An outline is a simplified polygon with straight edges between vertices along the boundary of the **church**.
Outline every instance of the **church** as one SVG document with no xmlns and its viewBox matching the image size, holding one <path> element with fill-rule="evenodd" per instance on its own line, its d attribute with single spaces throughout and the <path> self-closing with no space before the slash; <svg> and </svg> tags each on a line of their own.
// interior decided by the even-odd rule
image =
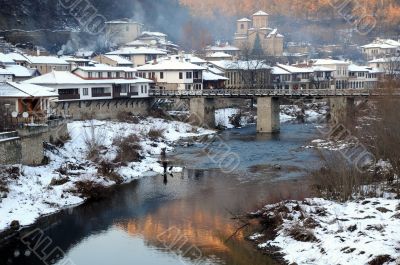
<svg viewBox="0 0 400 265">
<path fill-rule="evenodd" d="M 252 15 L 252 20 L 244 18 L 237 20 L 237 32 L 235 33 L 234 42 L 236 46 L 243 50 L 247 49 L 251 50 L 256 49 L 261 49 L 266 55 L 275 56 L 283 56 L 283 48 L 284 36 L 278 33 L 278 30 L 269 27 L 269 14 L 263 11 L 259 11 Z"/>
</svg>

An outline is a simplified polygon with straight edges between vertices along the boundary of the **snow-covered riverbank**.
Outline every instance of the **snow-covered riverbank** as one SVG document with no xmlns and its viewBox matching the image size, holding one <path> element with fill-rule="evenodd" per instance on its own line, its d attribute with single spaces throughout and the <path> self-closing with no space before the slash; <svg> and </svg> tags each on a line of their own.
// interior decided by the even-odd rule
<svg viewBox="0 0 400 265">
<path fill-rule="evenodd" d="M 396 265 L 400 263 L 400 200 L 388 198 L 370 198 L 341 203 L 316 198 L 303 201 L 289 201 L 278 204 L 265 206 L 264 209 L 254 214 L 258 215 L 275 228 L 276 236 L 270 240 L 265 240 L 263 234 L 255 234 L 249 238 L 257 243 L 259 248 L 271 253 L 278 252 L 288 264 L 316 264 L 326 265 L 347 264 L 351 265 L 380 264 Z M 379 263 L 370 263 L 375 261 Z"/>
<path fill-rule="evenodd" d="M 117 168 L 116 173 L 122 177 L 124 183 L 137 179 L 146 175 L 163 173 L 163 168 L 158 162 L 162 149 L 166 148 L 167 152 L 172 150 L 175 142 L 182 138 L 202 136 L 215 133 L 214 131 L 196 128 L 184 123 L 152 118 L 142 119 L 138 124 L 132 123 L 105 121 L 99 121 L 73 122 L 67 125 L 71 139 L 61 148 L 56 148 L 46 151 L 46 155 L 50 158 L 50 163 L 45 166 L 33 167 L 19 166 L 21 174 L 14 179 L 7 179 L 8 193 L 3 193 L 3 197 L 0 201 L 0 231 L 9 228 L 12 221 L 18 221 L 21 226 L 33 224 L 38 217 L 54 213 L 64 208 L 83 203 L 86 199 L 73 192 L 76 183 L 80 181 L 91 181 L 107 187 L 116 184 L 115 181 L 99 176 L 98 171 L 98 165 L 88 160 L 85 142 L 94 129 L 94 134 L 100 140 L 103 147 L 100 158 L 111 160 L 117 156 L 117 150 L 113 143 L 118 137 L 125 137 L 134 134 L 140 138 L 141 154 L 144 158 L 139 162 L 128 163 Z M 162 132 L 162 139 L 150 139 L 147 133 L 151 130 L 157 130 Z M 174 173 L 182 170 L 179 168 L 173 168 Z"/>
</svg>

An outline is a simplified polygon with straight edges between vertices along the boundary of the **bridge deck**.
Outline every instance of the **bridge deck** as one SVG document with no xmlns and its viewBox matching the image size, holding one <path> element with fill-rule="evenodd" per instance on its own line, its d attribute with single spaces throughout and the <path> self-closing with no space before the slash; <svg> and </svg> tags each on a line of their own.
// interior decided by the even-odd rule
<svg viewBox="0 0 400 265">
<path fill-rule="evenodd" d="M 384 93 L 380 93 L 375 90 L 365 89 L 346 89 L 342 90 L 330 89 L 318 89 L 296 90 L 265 89 L 221 89 L 215 90 L 209 89 L 211 90 L 193 90 L 189 91 L 183 90 L 150 90 L 150 96 L 157 97 L 235 97 L 239 98 L 260 97 L 341 97 L 339 96 L 348 97 L 361 97 L 384 96 Z"/>
</svg>

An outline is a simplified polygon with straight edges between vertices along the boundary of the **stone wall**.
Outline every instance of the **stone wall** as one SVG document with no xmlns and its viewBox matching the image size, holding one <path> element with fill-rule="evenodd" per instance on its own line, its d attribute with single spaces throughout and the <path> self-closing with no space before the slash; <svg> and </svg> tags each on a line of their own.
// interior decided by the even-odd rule
<svg viewBox="0 0 400 265">
<path fill-rule="evenodd" d="M 68 135 L 67 122 L 61 122 L 53 121 L 47 126 L 26 127 L 22 129 L 19 129 L 15 132 L 2 138 L 0 134 L 0 164 L 14 164 L 35 165 L 39 165 L 42 163 L 44 156 L 43 142 L 52 142 L 58 139 L 61 139 Z"/>
<path fill-rule="evenodd" d="M 19 164 L 21 161 L 21 141 L 16 132 L 11 132 L 13 133 L 1 133 L 0 136 L 0 164 Z"/>
<path fill-rule="evenodd" d="M 136 115 L 147 115 L 150 109 L 152 100 L 151 98 L 146 98 L 142 99 L 126 99 L 117 100 L 119 99 L 107 100 L 84 101 L 62 102 L 54 103 L 53 107 L 59 115 L 68 116 L 75 120 L 96 119 L 102 120 L 109 119 L 116 119 L 119 113 L 124 112 L 130 112 Z"/>
</svg>

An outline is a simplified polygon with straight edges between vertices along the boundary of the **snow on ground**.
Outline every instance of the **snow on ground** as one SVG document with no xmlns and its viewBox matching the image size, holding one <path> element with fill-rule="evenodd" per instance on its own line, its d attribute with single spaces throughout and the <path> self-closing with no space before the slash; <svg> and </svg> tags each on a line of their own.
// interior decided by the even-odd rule
<svg viewBox="0 0 400 265">
<path fill-rule="evenodd" d="M 94 133 L 106 149 L 102 158 L 114 159 L 116 155 L 116 148 L 111 144 L 116 137 L 124 137 L 135 133 L 141 138 L 142 154 L 145 158 L 140 162 L 131 163 L 116 170 L 123 178 L 126 183 L 150 173 L 162 173 L 163 169 L 158 162 L 162 148 L 166 148 L 170 152 L 173 148 L 173 142 L 183 138 L 200 136 L 214 133 L 214 131 L 207 130 L 200 128 L 195 128 L 188 124 L 178 122 L 152 118 L 143 119 L 139 124 L 105 121 L 99 121 L 73 122 L 67 125 L 72 140 L 67 142 L 63 148 L 46 152 L 51 160 L 50 165 L 35 167 L 21 166 L 22 175 L 16 180 L 11 180 L 8 186 L 9 192 L 6 198 L 0 199 L 0 231 L 8 228 L 12 220 L 17 220 L 23 226 L 33 224 L 38 217 L 56 212 L 63 208 L 83 203 L 86 198 L 81 198 L 70 192 L 77 181 L 90 180 L 108 186 L 114 185 L 115 182 L 98 177 L 96 165 L 86 159 L 86 151 L 85 140 L 91 137 L 91 128 L 95 128 Z M 50 185 L 53 179 L 60 179 L 62 176 L 58 170 L 69 163 L 79 167 L 68 170 L 68 182 L 61 185 Z M 164 141 L 151 141 L 146 134 L 152 129 L 163 130 Z M 175 168 L 174 173 L 183 169 Z"/>
<path fill-rule="evenodd" d="M 388 198 L 371 198 L 343 203 L 314 198 L 301 202 L 291 201 L 280 204 L 266 206 L 262 211 L 264 216 L 272 217 L 278 214 L 283 217 L 283 224 L 278 226 L 276 238 L 266 242 L 261 239 L 262 235 L 258 234 L 252 235 L 250 239 L 257 242 L 260 249 L 273 249 L 277 247 L 288 264 L 309 264 L 334 265 L 338 264 L 361 265 L 367 264 L 377 257 L 388 255 L 390 261 L 384 264 L 399 264 L 400 260 L 400 200 Z M 293 227 L 305 227 L 307 232 L 315 236 L 315 240 L 304 242 L 295 239 Z"/>
</svg>

